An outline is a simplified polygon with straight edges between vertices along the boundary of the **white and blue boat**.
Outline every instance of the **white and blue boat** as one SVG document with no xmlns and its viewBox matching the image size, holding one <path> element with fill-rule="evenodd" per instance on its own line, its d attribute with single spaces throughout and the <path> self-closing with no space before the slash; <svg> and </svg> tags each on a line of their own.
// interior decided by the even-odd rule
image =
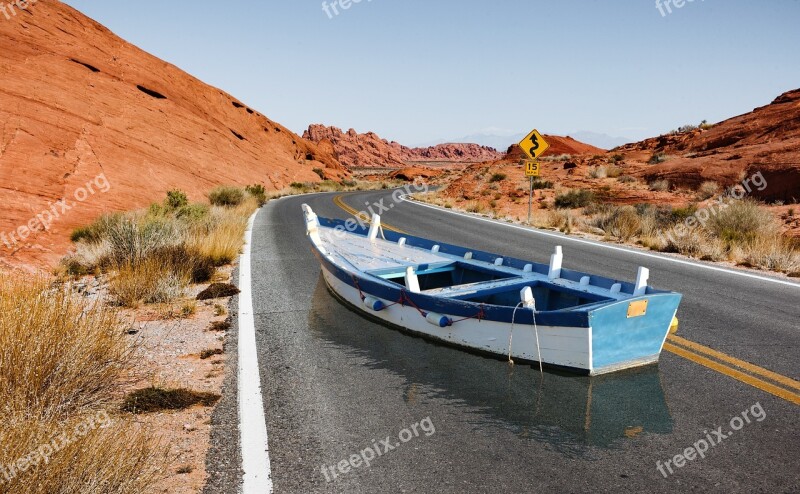
<svg viewBox="0 0 800 494">
<path fill-rule="evenodd" d="M 370 224 L 318 217 L 308 205 L 303 205 L 306 228 L 325 280 L 332 293 L 351 308 L 391 327 L 470 351 L 592 375 L 598 375 L 656 363 L 672 325 L 682 296 L 674 292 L 658 290 L 648 286 L 649 270 L 640 267 L 635 284 L 569 270 L 562 267 L 563 255 L 561 247 L 557 247 L 548 264 L 533 263 L 384 230 L 379 215 L 374 215 Z"/>
</svg>

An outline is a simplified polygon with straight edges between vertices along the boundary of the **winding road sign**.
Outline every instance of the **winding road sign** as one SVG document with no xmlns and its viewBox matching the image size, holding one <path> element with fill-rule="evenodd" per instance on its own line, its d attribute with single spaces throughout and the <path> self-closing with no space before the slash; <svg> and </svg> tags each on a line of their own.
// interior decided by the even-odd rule
<svg viewBox="0 0 800 494">
<path fill-rule="evenodd" d="M 535 160 L 537 159 L 550 147 L 541 134 L 535 129 L 529 133 L 519 144 L 523 151 L 530 159 Z"/>
</svg>

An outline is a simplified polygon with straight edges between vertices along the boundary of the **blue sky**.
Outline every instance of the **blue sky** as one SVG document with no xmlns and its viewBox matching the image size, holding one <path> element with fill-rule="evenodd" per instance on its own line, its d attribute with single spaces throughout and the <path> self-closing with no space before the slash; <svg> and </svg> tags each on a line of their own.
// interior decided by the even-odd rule
<svg viewBox="0 0 800 494">
<path fill-rule="evenodd" d="M 653 0 L 460 0 L 363 0 L 329 17 L 322 8 L 322 0 L 176 1 L 69 0 L 65 1 L 143 49 L 232 94 L 277 121 L 300 133 L 312 122 L 377 133 L 409 145 L 483 132 L 523 133 L 535 126 L 545 133 L 561 134 L 582 130 L 638 138 L 657 135 L 687 123 L 712 122 L 749 111 L 800 85 L 800 0 L 696 0 L 660 13 Z"/>
</svg>

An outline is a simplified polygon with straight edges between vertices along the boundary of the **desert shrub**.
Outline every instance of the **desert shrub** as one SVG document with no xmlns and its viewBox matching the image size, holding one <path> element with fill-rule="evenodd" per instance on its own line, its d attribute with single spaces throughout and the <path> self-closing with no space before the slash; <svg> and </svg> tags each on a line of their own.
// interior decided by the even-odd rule
<svg viewBox="0 0 800 494">
<path fill-rule="evenodd" d="M 649 187 L 651 191 L 665 192 L 670 190 L 670 184 L 669 180 L 665 179 L 659 179 L 649 183 Z"/>
<path fill-rule="evenodd" d="M 245 187 L 245 191 L 258 202 L 259 206 L 263 206 L 267 201 L 266 189 L 263 185 L 259 184 L 253 184 Z"/>
<path fill-rule="evenodd" d="M 698 200 L 705 200 L 715 196 L 719 194 L 721 190 L 720 186 L 717 182 L 711 181 L 705 181 L 699 186 L 697 193 Z"/>
<path fill-rule="evenodd" d="M 64 287 L 49 287 L 46 281 L 36 279 L 0 278 L 0 412 L 9 408 L 21 410 L 46 410 L 48 414 L 69 414 L 88 410 L 111 402 L 120 374 L 129 369 L 132 361 L 132 349 L 125 339 L 122 325 L 115 311 L 103 304 L 94 303 L 82 298 L 75 297 Z"/>
<path fill-rule="evenodd" d="M 765 237 L 770 238 L 779 235 L 776 223 L 770 212 L 752 199 L 728 201 L 727 207 L 721 207 L 716 210 L 716 214 L 712 214 L 706 225 L 707 229 L 715 236 L 731 244 L 745 244 Z"/>
<path fill-rule="evenodd" d="M 175 217 L 190 222 L 197 222 L 207 217 L 211 209 L 206 204 L 194 203 L 179 207 L 175 212 Z"/>
<path fill-rule="evenodd" d="M 597 166 L 590 169 L 588 173 L 588 177 L 594 179 L 598 179 L 607 178 L 608 174 L 607 173 L 607 168 L 604 166 Z"/>
<path fill-rule="evenodd" d="M 594 193 L 590 191 L 580 189 L 578 190 L 571 190 L 565 193 L 557 195 L 555 199 L 555 207 L 561 209 L 574 209 L 588 206 L 594 202 L 596 198 Z"/>
<path fill-rule="evenodd" d="M 618 177 L 618 181 L 622 183 L 632 183 L 637 182 L 636 178 L 629 175 L 622 175 Z"/>
<path fill-rule="evenodd" d="M 725 246 L 719 240 L 700 228 L 677 228 L 669 232 L 669 235 L 665 236 L 665 244 L 661 249 L 662 251 L 677 253 L 692 257 L 708 260 L 717 261 L 724 260 L 726 251 Z"/>
<path fill-rule="evenodd" d="M 538 178 L 535 178 L 532 183 L 533 183 L 533 189 L 535 190 L 552 189 L 554 185 L 553 182 L 549 181 L 544 181 Z"/>
<path fill-rule="evenodd" d="M 780 272 L 792 273 L 800 270 L 800 251 L 795 242 L 788 238 L 775 235 L 773 236 L 761 237 L 747 244 L 743 249 L 744 259 L 746 263 L 764 269 Z"/>
<path fill-rule="evenodd" d="M 325 180 L 325 174 L 323 170 L 319 168 L 314 168 L 311 170 L 321 178 L 319 179 Z"/>
<path fill-rule="evenodd" d="M 164 207 L 169 210 L 174 210 L 188 205 L 189 203 L 186 193 L 178 189 L 174 189 L 167 192 L 167 196 L 164 202 Z"/>
<path fill-rule="evenodd" d="M 97 242 L 106 237 L 109 228 L 115 226 L 125 218 L 121 213 L 114 213 L 110 214 L 105 214 L 88 226 L 76 228 L 71 235 L 71 241 L 75 243 L 80 242 Z"/>
<path fill-rule="evenodd" d="M 659 153 L 654 153 L 648 161 L 649 164 L 657 164 L 662 163 L 668 160 L 668 157 L 666 153 L 662 152 L 657 152 Z"/>
<path fill-rule="evenodd" d="M 135 265 L 131 264 L 125 264 L 117 266 L 118 273 L 110 280 L 109 291 L 119 305 L 133 308 L 138 307 L 140 303 L 163 303 L 172 301 L 182 296 L 184 289 L 190 282 L 190 275 L 187 271 L 177 270 L 166 261 L 156 258 L 148 258 Z"/>
<path fill-rule="evenodd" d="M 592 221 L 592 224 L 602 230 L 608 235 L 623 241 L 627 241 L 636 236 L 642 231 L 642 224 L 640 216 L 635 208 L 631 206 L 624 206 L 620 207 L 614 206 L 609 206 Z"/>
<path fill-rule="evenodd" d="M 221 186 L 212 190 L 208 195 L 209 202 L 213 205 L 229 207 L 232 206 L 236 206 L 240 204 L 244 201 L 245 195 L 244 191 L 240 188 L 229 186 Z"/>
<path fill-rule="evenodd" d="M 618 163 L 619 162 L 624 161 L 624 155 L 620 154 L 614 154 L 608 159 L 609 163 L 614 164 Z"/>
<path fill-rule="evenodd" d="M 497 172 L 492 175 L 489 180 L 490 183 L 500 182 L 506 179 L 507 175 L 504 173 Z"/>
<path fill-rule="evenodd" d="M 132 217 L 124 217 L 122 220 L 108 228 L 105 238 L 109 245 L 108 260 L 113 266 L 121 266 L 125 265 L 134 268 L 140 263 L 151 256 L 154 251 L 168 246 L 180 244 L 183 240 L 182 231 L 174 221 L 160 219 L 156 220 L 142 220 Z"/>
<path fill-rule="evenodd" d="M 606 174 L 608 178 L 617 178 L 621 176 L 623 172 L 623 169 L 619 167 L 615 166 L 610 166 L 606 167 Z"/>
</svg>

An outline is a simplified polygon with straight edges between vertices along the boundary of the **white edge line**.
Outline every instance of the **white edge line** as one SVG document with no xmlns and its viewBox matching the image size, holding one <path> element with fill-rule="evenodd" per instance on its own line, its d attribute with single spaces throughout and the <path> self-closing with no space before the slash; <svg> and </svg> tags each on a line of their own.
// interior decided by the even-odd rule
<svg viewBox="0 0 800 494">
<path fill-rule="evenodd" d="M 239 293 L 238 334 L 238 395 L 239 425 L 243 475 L 242 494 L 269 494 L 273 492 L 266 421 L 259 369 L 256 341 L 252 292 L 251 253 L 252 229 L 258 210 L 250 217 L 245 235 L 245 242 L 239 265 Z"/>
<path fill-rule="evenodd" d="M 792 282 L 719 267 L 683 260 L 603 243 L 599 242 L 546 232 L 541 230 L 497 221 L 447 209 L 417 201 L 408 199 L 407 195 L 403 195 L 401 199 L 408 203 L 457 215 L 524 231 L 532 234 L 536 234 L 599 247 L 661 260 L 729 274 L 780 284 L 796 288 L 800 288 L 800 284 Z"/>
</svg>

